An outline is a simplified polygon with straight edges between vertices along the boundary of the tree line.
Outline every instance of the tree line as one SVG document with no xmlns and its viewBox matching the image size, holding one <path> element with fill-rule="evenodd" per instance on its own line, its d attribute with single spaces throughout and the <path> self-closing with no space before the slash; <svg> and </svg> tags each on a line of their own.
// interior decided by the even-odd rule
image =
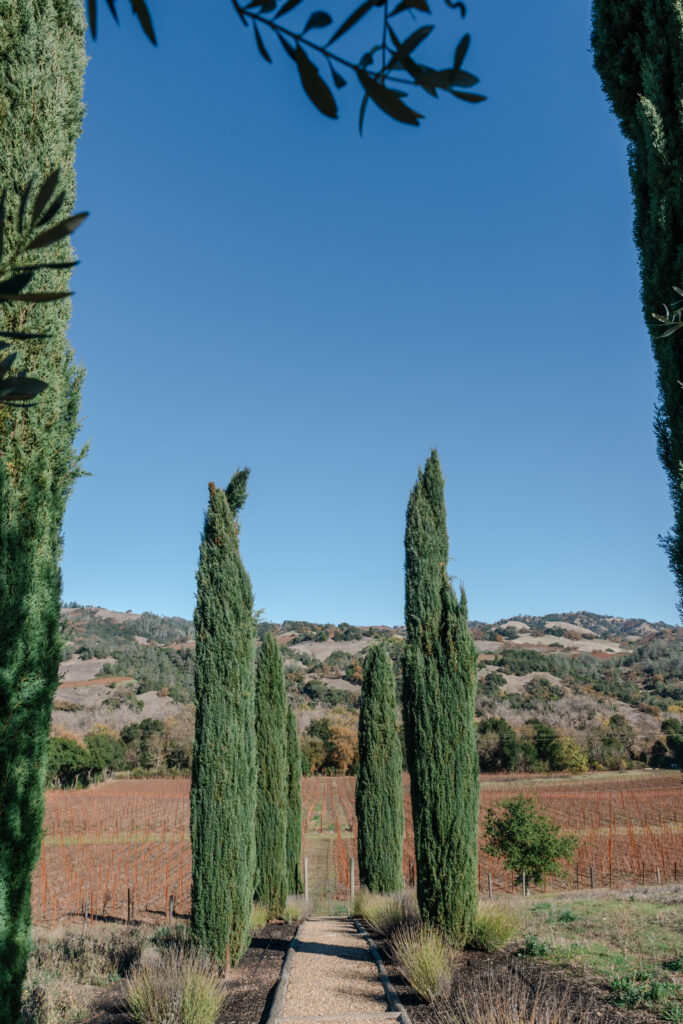
<svg viewBox="0 0 683 1024">
<path fill-rule="evenodd" d="M 266 633 L 256 660 L 252 588 L 239 551 L 239 515 L 247 496 L 248 469 L 236 472 L 225 490 L 210 484 L 197 576 L 195 685 L 197 705 L 191 793 L 191 833 L 193 860 L 192 933 L 196 941 L 227 967 L 236 963 L 248 945 L 250 911 L 254 895 L 274 914 L 281 913 L 288 892 L 297 891 L 301 828 L 300 779 L 301 761 L 293 714 L 287 707 L 283 659 L 273 633 Z M 406 641 L 404 659 L 403 709 L 414 818 L 418 900 L 424 921 L 439 926 L 455 942 L 462 944 L 470 934 L 476 909 L 477 873 L 478 769 L 474 712 L 476 685 L 476 648 L 468 630 L 465 591 L 456 596 L 447 570 L 449 557 L 443 479 L 437 454 L 433 450 L 409 498 L 406 526 Z M 376 644 L 365 656 L 358 735 L 357 812 L 360 880 L 375 891 L 393 891 L 402 887 L 403 798 L 395 675 L 385 647 Z"/>
</svg>

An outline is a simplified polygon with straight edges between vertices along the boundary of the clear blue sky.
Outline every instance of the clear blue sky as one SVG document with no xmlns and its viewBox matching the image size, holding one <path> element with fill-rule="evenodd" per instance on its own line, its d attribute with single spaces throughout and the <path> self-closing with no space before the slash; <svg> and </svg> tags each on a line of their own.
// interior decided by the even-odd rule
<svg viewBox="0 0 683 1024">
<path fill-rule="evenodd" d="M 480 76 L 489 102 L 473 107 L 447 98 L 419 103 L 426 117 L 419 128 L 403 127 L 370 108 L 363 140 L 357 133 L 358 90 L 351 84 L 340 95 L 341 119 L 327 121 L 306 100 L 291 61 L 274 45 L 272 67 L 263 62 L 227 0 L 149 0 L 161 45 L 153 50 L 124 5 L 118 30 L 101 2 L 100 33 L 86 75 L 87 118 L 78 154 L 79 207 L 92 215 L 75 237 L 82 264 L 76 272 L 71 341 L 88 372 L 83 403 L 83 439 L 90 439 L 89 477 L 78 482 L 65 523 L 64 599 L 190 617 L 194 604 L 197 555 L 209 479 L 224 486 L 237 466 L 252 466 L 250 497 L 242 514 L 242 552 L 266 617 L 395 624 L 403 621 L 403 533 L 406 500 L 419 466 L 436 445 L 445 475 L 453 574 L 465 582 L 471 617 L 491 621 L 507 615 L 583 609 L 676 622 L 674 587 L 657 538 L 672 522 L 668 496 L 653 437 L 654 366 L 640 312 L 625 148 L 591 65 L 589 0 L 472 0 L 466 23 L 436 0 L 440 37 L 455 41 L 465 28 L 474 36 L 466 67 Z"/>
</svg>

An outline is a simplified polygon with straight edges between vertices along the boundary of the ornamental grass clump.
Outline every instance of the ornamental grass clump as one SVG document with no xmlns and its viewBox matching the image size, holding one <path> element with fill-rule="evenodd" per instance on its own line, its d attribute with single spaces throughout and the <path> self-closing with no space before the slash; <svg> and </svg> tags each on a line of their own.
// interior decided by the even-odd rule
<svg viewBox="0 0 683 1024">
<path fill-rule="evenodd" d="M 250 922 L 250 930 L 253 935 L 266 926 L 269 920 L 268 908 L 257 902 L 252 903 Z"/>
<path fill-rule="evenodd" d="M 354 914 L 364 919 L 371 930 L 386 936 L 391 936 L 396 929 L 403 926 L 419 924 L 420 918 L 415 891 L 411 890 L 388 894 L 372 893 L 363 886 L 356 896 L 353 909 Z"/>
<path fill-rule="evenodd" d="M 423 925 L 407 925 L 396 930 L 391 941 L 393 953 L 400 970 L 413 989 L 428 1003 L 444 998 L 449 990 L 453 971 L 454 955 L 452 948 L 439 930 L 431 926 Z"/>
<path fill-rule="evenodd" d="M 224 986 L 208 959 L 198 951 L 166 951 L 157 963 L 141 966 L 132 973 L 126 984 L 124 1005 L 128 1018 L 136 1024 L 216 1024 L 225 997 Z"/>
<path fill-rule="evenodd" d="M 480 904 L 467 948 L 480 951 L 491 952 L 502 948 L 514 938 L 520 926 L 519 916 L 509 904 Z"/>
</svg>

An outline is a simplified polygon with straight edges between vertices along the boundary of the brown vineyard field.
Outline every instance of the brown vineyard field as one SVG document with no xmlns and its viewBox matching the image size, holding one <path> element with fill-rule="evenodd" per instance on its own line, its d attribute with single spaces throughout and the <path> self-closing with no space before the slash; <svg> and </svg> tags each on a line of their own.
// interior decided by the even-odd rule
<svg viewBox="0 0 683 1024">
<path fill-rule="evenodd" d="M 97 918 L 125 920 L 130 907 L 133 919 L 163 922 L 172 895 L 176 914 L 183 916 L 190 913 L 191 859 L 189 836 L 189 783 L 187 779 L 116 780 L 84 789 L 48 792 L 43 846 L 33 881 L 34 922 L 48 926 L 87 912 Z M 653 770 L 575 776 L 486 775 L 482 778 L 480 823 L 489 807 L 519 792 L 535 796 L 539 807 L 563 827 L 580 836 L 578 849 L 565 877 L 547 879 L 542 889 L 603 887 L 620 888 L 677 881 L 683 874 L 683 789 L 679 772 Z M 336 904 L 349 901 L 351 858 L 357 860 L 354 778 L 317 776 L 302 779 L 303 817 L 303 856 L 308 857 L 310 893 L 319 909 L 333 911 Z M 481 853 L 479 883 L 481 893 L 494 892 L 511 891 L 512 879 L 499 862 Z M 408 884 L 414 882 L 415 862 L 408 777 L 403 778 L 405 815 L 404 872 Z"/>
</svg>

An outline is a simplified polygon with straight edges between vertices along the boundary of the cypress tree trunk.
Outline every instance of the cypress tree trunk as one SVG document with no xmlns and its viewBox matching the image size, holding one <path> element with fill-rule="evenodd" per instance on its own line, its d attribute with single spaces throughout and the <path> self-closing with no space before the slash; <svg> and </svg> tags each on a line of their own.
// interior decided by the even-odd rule
<svg viewBox="0 0 683 1024">
<path fill-rule="evenodd" d="M 256 785 L 254 683 L 255 641 L 251 584 L 239 555 L 237 514 L 246 497 L 247 470 L 235 475 L 226 492 L 209 484 L 209 503 L 204 526 L 197 577 L 195 688 L 197 706 L 191 792 L 191 830 L 193 882 L 192 895 L 192 937 L 220 963 L 234 965 L 248 946 L 254 874 L 254 833 Z"/>
<path fill-rule="evenodd" d="M 416 854 L 418 899 L 423 919 L 443 929 L 456 945 L 466 941 L 473 925 L 477 901 L 478 765 L 474 711 L 476 684 L 476 648 L 468 630 L 466 600 L 463 590 L 458 601 L 447 574 L 448 546 L 443 479 L 436 450 L 432 452 L 409 498 L 405 538 L 406 558 L 406 640 L 403 695 L 406 743 L 411 782 Z"/>
<path fill-rule="evenodd" d="M 287 839 L 286 858 L 287 866 L 286 875 L 288 892 L 294 894 L 299 893 L 302 889 L 300 868 L 302 816 L 301 781 L 301 754 L 295 719 L 292 709 L 288 706 L 287 713 L 287 759 L 288 763 L 287 802 Z"/>
<path fill-rule="evenodd" d="M 358 739 L 359 743 L 359 767 L 357 775 L 355 800 L 358 823 L 358 861 L 360 882 L 374 892 L 394 892 L 403 887 L 402 864 L 402 849 L 404 833 L 402 779 L 402 758 L 396 712 L 396 688 L 392 665 L 385 648 L 373 645 L 366 655 L 361 695 Z"/>
<path fill-rule="evenodd" d="M 47 740 L 62 648 L 59 624 L 61 533 L 66 502 L 78 472 L 79 456 L 73 451 L 82 379 L 65 336 L 71 305 L 62 301 L 40 305 L 2 304 L 0 318 L 4 329 L 44 332 L 49 336 L 40 340 L 18 340 L 11 344 L 18 357 L 14 368 L 46 380 L 48 387 L 32 409 L 0 405 L 0 1024 L 19 1024 L 21 987 L 31 943 L 30 922 L 31 873 L 40 850 Z M 0 188 L 6 189 L 7 208 L 5 253 L 14 250 L 20 191 L 33 176 L 37 184 L 55 167 L 62 169 L 61 188 L 65 190 L 64 214 L 72 208 L 75 194 L 74 153 L 82 122 L 82 83 L 85 64 L 83 0 L 1 0 L 0 5 Z M 69 271 L 45 270 L 35 276 L 32 290 L 68 290 Z M 66 240 L 49 251 L 49 260 L 69 260 L 71 247 Z"/>
<path fill-rule="evenodd" d="M 270 916 L 277 917 L 283 915 L 286 899 L 286 876 L 287 826 L 288 810 L 287 801 L 288 779 L 286 716 L 287 710 L 283 661 L 274 634 L 269 632 L 265 635 L 256 665 L 256 739 L 257 761 L 256 850 L 255 899 L 269 909 Z"/>
<path fill-rule="evenodd" d="M 640 259 L 642 308 L 652 334 L 652 347 L 656 363 L 659 400 L 655 424 L 659 455 L 667 474 L 674 515 L 674 527 L 663 541 L 679 594 L 679 612 L 683 616 L 683 495 L 681 491 L 681 464 L 683 460 L 683 396 L 679 382 L 683 379 L 683 347 L 680 333 L 658 340 L 661 329 L 652 327 L 652 315 L 676 299 L 672 286 L 683 287 L 683 121 L 680 115 L 683 103 L 683 12 L 679 0 L 593 0 L 593 34 L 594 62 L 611 106 L 628 141 L 629 167 L 634 203 L 634 236 Z"/>
</svg>

